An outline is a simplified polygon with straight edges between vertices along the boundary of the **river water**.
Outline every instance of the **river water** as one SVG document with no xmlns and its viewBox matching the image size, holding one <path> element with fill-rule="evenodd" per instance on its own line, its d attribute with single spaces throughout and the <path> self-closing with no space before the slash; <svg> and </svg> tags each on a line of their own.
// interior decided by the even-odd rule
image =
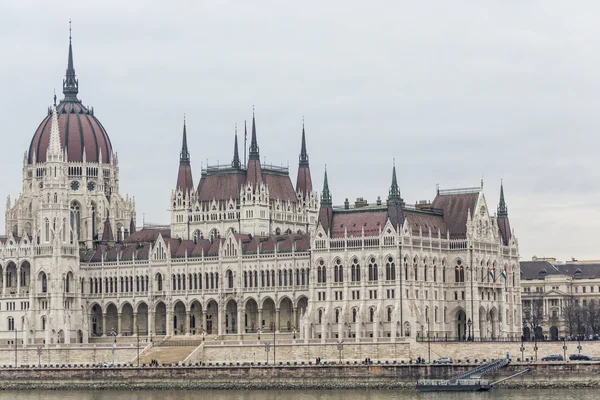
<svg viewBox="0 0 600 400">
<path fill-rule="evenodd" d="M 448 400 L 477 400 L 481 399 L 496 400 L 504 399 L 519 400 L 595 400 L 599 397 L 597 389 L 525 389 L 521 390 L 496 390 L 486 393 L 420 393 L 410 390 L 346 390 L 326 391 L 308 390 L 304 391 L 298 390 L 244 391 L 219 391 L 205 390 L 183 391 L 17 391 L 0 391 L 0 400 L 201 400 L 338 400 L 435 400 L 439 399 Z"/>
</svg>

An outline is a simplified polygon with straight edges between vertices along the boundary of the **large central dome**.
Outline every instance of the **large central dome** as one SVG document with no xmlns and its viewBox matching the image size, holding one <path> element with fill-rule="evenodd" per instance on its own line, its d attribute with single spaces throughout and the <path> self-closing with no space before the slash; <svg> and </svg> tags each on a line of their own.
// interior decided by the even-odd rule
<svg viewBox="0 0 600 400">
<path fill-rule="evenodd" d="M 78 81 L 75 75 L 71 38 L 69 38 L 69 46 L 68 63 L 65 80 L 63 82 L 63 92 L 65 96 L 56 107 L 57 108 L 61 145 L 66 148 L 69 162 L 82 162 L 84 150 L 86 162 L 96 162 L 109 163 L 113 154 L 112 147 L 108 134 L 98 119 L 94 116 L 93 109 L 86 108 L 77 97 L 78 91 Z M 29 148 L 28 159 L 29 164 L 45 162 L 47 150 L 49 145 L 51 126 L 51 111 L 40 124 L 33 137 Z"/>
</svg>

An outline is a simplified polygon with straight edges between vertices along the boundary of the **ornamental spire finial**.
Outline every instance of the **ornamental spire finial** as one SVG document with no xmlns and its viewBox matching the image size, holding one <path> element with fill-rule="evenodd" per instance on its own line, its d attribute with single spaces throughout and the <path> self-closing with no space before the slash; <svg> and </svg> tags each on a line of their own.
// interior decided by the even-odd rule
<svg viewBox="0 0 600 400">
<path fill-rule="evenodd" d="M 497 213 L 498 217 L 506 217 L 508 216 L 508 212 L 507 207 L 505 201 L 503 189 L 503 183 L 501 180 L 500 200 L 498 207 Z"/>
<path fill-rule="evenodd" d="M 180 165 L 190 165 L 190 154 L 188 150 L 187 141 L 186 125 L 186 121 L 185 114 L 184 115 L 183 137 L 182 144 L 182 149 L 180 155 Z"/>
<path fill-rule="evenodd" d="M 309 158 L 307 152 L 306 146 L 305 131 L 304 122 L 304 118 L 303 116 L 302 131 L 302 135 L 301 152 L 299 158 L 299 166 L 302 167 L 308 167 L 309 165 Z"/>
<path fill-rule="evenodd" d="M 65 100 L 69 101 L 77 101 L 78 87 L 78 81 L 76 78 L 73 60 L 72 42 L 71 21 L 70 19 L 69 24 L 69 40 L 68 63 L 65 78 L 63 81 L 63 93 L 65 96 Z"/>
<path fill-rule="evenodd" d="M 249 160 L 260 160 L 259 151 L 259 147 L 257 143 L 256 127 L 254 105 L 253 108 L 252 129 L 251 142 L 249 156 Z"/>
<path fill-rule="evenodd" d="M 234 151 L 234 155 L 232 163 L 232 167 L 237 169 L 241 168 L 241 164 L 239 156 L 238 145 L 237 126 L 237 122 L 235 125 L 235 130 Z"/>
<path fill-rule="evenodd" d="M 321 206 L 330 207 L 332 206 L 332 197 L 329 188 L 328 183 L 327 170 L 325 165 L 324 181 L 323 190 L 321 194 Z"/>
</svg>

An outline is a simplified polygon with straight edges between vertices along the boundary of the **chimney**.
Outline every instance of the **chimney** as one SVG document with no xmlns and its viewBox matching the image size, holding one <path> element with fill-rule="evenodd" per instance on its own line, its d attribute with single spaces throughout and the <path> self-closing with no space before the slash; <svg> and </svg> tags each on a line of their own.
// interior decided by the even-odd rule
<svg viewBox="0 0 600 400">
<path fill-rule="evenodd" d="M 347 197 L 344 202 L 344 209 L 349 209 L 349 202 Z"/>
<path fill-rule="evenodd" d="M 359 198 L 357 198 L 355 202 L 355 208 L 359 208 L 364 207 L 368 205 L 368 203 L 366 200 L 361 197 Z"/>
<path fill-rule="evenodd" d="M 377 203 L 376 201 L 377 206 L 381 206 L 382 204 L 381 198 L 379 195 L 377 198 Z"/>
<path fill-rule="evenodd" d="M 420 200 L 415 204 L 415 208 L 418 210 L 430 210 L 432 209 L 432 205 L 430 201 L 426 200 Z"/>
</svg>

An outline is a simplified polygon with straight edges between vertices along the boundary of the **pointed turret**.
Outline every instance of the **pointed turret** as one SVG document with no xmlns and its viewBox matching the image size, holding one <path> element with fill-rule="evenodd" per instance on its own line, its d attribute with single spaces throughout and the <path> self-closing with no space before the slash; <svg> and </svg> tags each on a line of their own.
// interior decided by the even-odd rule
<svg viewBox="0 0 600 400">
<path fill-rule="evenodd" d="M 63 81 L 63 93 L 65 96 L 65 100 L 70 101 L 78 101 L 77 97 L 78 91 L 78 81 L 76 78 L 73 60 L 72 40 L 71 33 L 71 22 L 69 22 L 69 40 L 68 63 L 65 78 Z"/>
<path fill-rule="evenodd" d="M 397 228 L 404 223 L 403 202 L 401 196 L 396 174 L 395 160 L 393 165 L 392 182 L 390 187 L 387 204 L 388 212 L 388 218 L 393 226 Z"/>
<path fill-rule="evenodd" d="M 60 135 L 58 121 L 58 116 L 57 111 L 55 106 L 53 106 L 52 110 L 51 129 L 47 154 L 47 161 L 63 161 L 63 152 L 62 148 Z"/>
<path fill-rule="evenodd" d="M 329 189 L 328 184 L 327 170 L 325 168 L 323 190 L 321 194 L 321 207 L 332 207 L 332 197 Z"/>
<path fill-rule="evenodd" d="M 104 226 L 102 236 L 102 242 L 103 242 L 107 243 L 114 242 L 114 235 L 111 226 L 109 217 L 107 214 L 107 217 L 104 223 Z"/>
<path fill-rule="evenodd" d="M 136 226 L 133 217 L 132 217 L 130 221 L 130 226 L 129 233 L 130 235 L 136 232 Z"/>
<path fill-rule="evenodd" d="M 327 171 L 325 167 L 323 190 L 321 194 L 321 203 L 319 213 L 319 223 L 328 234 L 331 234 L 331 231 L 333 219 L 332 198 L 329 188 L 328 184 Z"/>
<path fill-rule="evenodd" d="M 241 164 L 239 156 L 238 145 L 237 124 L 235 130 L 234 150 L 234 154 L 232 162 L 232 167 L 237 169 L 241 168 Z"/>
<path fill-rule="evenodd" d="M 400 190 L 397 181 L 396 170 L 395 165 L 395 161 L 393 167 L 392 181 L 389 192 L 388 201 L 389 202 L 394 202 L 401 203 L 402 199 L 401 198 Z"/>
<path fill-rule="evenodd" d="M 499 204 L 498 206 L 497 213 L 498 217 L 508 217 L 508 212 L 505 201 L 503 189 L 503 184 L 501 181 L 500 198 Z"/>
<path fill-rule="evenodd" d="M 302 131 L 302 135 L 301 152 L 299 158 L 299 165 L 297 178 L 296 191 L 303 193 L 304 198 L 307 198 L 313 190 L 312 185 L 312 180 L 310 172 L 309 164 L 309 160 L 306 148 L 305 131 L 304 124 L 303 122 Z"/>
<path fill-rule="evenodd" d="M 247 175 L 247 182 L 255 185 L 259 184 L 263 182 L 262 169 L 260 164 L 260 160 L 259 149 L 257 142 L 255 116 L 253 111 L 252 126 L 252 133 L 250 149 L 248 162 Z"/>
<path fill-rule="evenodd" d="M 184 192 L 190 191 L 194 190 L 191 167 L 190 162 L 190 154 L 188 150 L 187 141 L 186 122 L 184 117 L 182 148 L 180 155 L 180 162 L 177 179 L 176 190 L 180 190 Z"/>
<path fill-rule="evenodd" d="M 512 236 L 512 232 L 508 216 L 508 212 L 507 207 L 505 201 L 503 188 L 503 184 L 501 181 L 500 199 L 497 211 L 497 222 L 502 241 L 504 245 L 508 245 Z"/>
</svg>

